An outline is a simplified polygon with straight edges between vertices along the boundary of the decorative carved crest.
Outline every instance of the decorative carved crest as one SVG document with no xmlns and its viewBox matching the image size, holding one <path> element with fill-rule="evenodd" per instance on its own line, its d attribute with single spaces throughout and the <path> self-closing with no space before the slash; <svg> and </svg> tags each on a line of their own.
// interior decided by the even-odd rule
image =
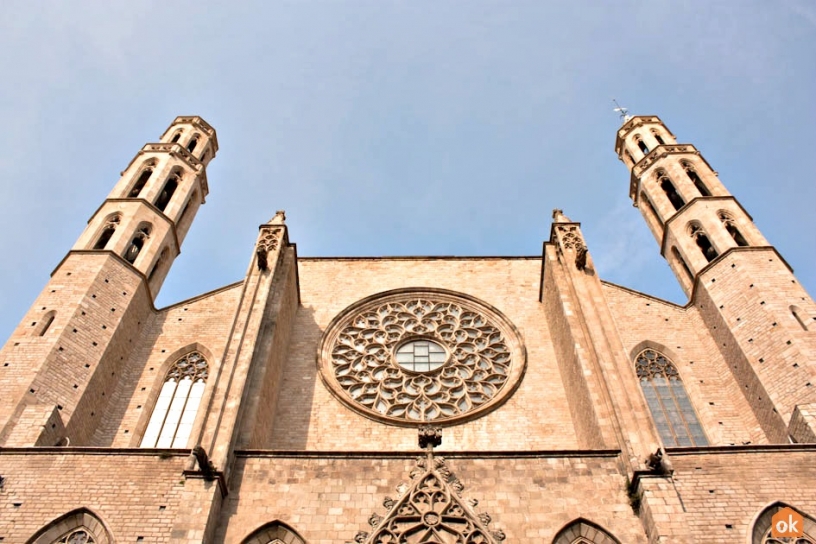
<svg viewBox="0 0 816 544">
<path fill-rule="evenodd" d="M 562 250 L 576 251 L 580 248 L 585 246 L 581 235 L 576 225 L 558 225 L 557 230 L 560 240 L 560 246 Z"/>
<path fill-rule="evenodd" d="M 397 501 L 386 500 L 387 513 L 383 518 L 375 513 L 368 519 L 374 530 L 371 534 L 361 531 L 355 537 L 355 543 L 362 544 L 497 544 L 505 539 L 504 531 L 488 529 L 492 520 L 487 513 L 476 514 L 460 497 L 460 492 L 455 489 L 454 484 L 464 487 L 446 465 L 443 458 L 434 456 L 430 447 L 428 455 L 417 459 L 417 467 L 412 473 L 413 483 Z M 469 504 L 475 505 L 475 500 Z"/>
</svg>

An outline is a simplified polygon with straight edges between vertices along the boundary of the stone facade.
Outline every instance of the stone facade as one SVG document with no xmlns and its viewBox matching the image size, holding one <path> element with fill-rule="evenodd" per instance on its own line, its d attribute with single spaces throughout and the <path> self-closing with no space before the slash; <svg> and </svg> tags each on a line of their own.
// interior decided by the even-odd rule
<svg viewBox="0 0 816 544">
<path fill-rule="evenodd" d="M 162 309 L 153 307 L 155 297 L 208 191 L 206 166 L 219 149 L 214 130 L 199 117 L 178 117 L 158 141 L 139 151 L 0 353 L 0 543 L 118 542 L 265 544 L 421 543 L 498 544 L 505 542 L 571 544 L 732 542 L 767 543 L 772 515 L 787 505 L 804 515 L 805 538 L 816 538 L 816 306 L 783 260 L 692 144 L 679 144 L 657 116 L 628 118 L 617 132 L 616 151 L 631 173 L 629 192 L 690 300 L 684 307 L 600 280 L 579 224 L 555 209 L 550 237 L 539 257 L 298 258 L 281 211 L 261 226 L 242 281 Z M 437 368 L 418 366 L 429 343 L 442 355 Z"/>
</svg>

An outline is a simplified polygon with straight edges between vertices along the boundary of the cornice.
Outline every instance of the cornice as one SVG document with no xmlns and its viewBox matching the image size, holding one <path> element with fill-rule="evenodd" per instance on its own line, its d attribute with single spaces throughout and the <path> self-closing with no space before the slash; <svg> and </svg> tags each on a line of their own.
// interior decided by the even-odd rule
<svg viewBox="0 0 816 544">
<path fill-rule="evenodd" d="M 623 140 L 633 130 L 647 124 L 660 124 L 672 137 L 676 139 L 674 134 L 666 126 L 658 116 L 653 116 L 648 115 L 644 116 L 634 116 L 628 120 L 618 129 L 615 145 L 615 150 L 618 155 L 621 153 Z"/>
<path fill-rule="evenodd" d="M 665 257 L 665 253 L 668 237 L 669 227 L 677 218 L 683 214 L 699 201 L 733 201 L 749 220 L 753 221 L 752 217 L 739 202 L 735 197 L 731 195 L 725 196 L 702 196 L 694 198 L 685 204 L 662 224 L 663 232 L 660 248 L 660 254 Z"/>
</svg>

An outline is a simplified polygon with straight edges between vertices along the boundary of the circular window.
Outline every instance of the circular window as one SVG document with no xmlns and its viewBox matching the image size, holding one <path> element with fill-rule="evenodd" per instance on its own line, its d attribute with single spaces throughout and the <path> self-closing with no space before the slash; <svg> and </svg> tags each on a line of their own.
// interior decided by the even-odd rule
<svg viewBox="0 0 816 544">
<path fill-rule="evenodd" d="M 435 342 L 428 340 L 414 340 L 404 344 L 397 349 L 395 355 L 396 363 L 401 367 L 411 372 L 424 373 L 431 372 L 438 369 L 445 363 L 447 356 L 445 349 L 440 345 Z"/>
<path fill-rule="evenodd" d="M 405 289 L 370 297 L 347 308 L 330 323 L 319 348 L 317 361 L 321 378 L 332 393 L 350 407 L 372 418 L 396 424 L 409 425 L 427 422 L 453 422 L 474 417 L 497 406 L 518 386 L 526 364 L 524 349 L 515 327 L 495 309 L 471 297 L 446 291 Z"/>
</svg>

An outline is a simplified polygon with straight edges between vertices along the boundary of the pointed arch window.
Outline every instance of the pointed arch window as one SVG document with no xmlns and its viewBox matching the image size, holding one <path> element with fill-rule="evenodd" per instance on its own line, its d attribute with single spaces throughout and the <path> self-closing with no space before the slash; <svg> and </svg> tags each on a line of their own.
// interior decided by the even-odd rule
<svg viewBox="0 0 816 544">
<path fill-rule="evenodd" d="M 644 155 L 648 154 L 649 153 L 649 149 L 648 147 L 642 139 L 638 138 L 635 139 L 636 143 L 638 147 Z"/>
<path fill-rule="evenodd" d="M 620 541 L 614 537 L 604 529 L 598 525 L 587 520 L 579 518 L 562 529 L 553 540 L 553 544 L 620 544 Z"/>
<path fill-rule="evenodd" d="M 181 180 L 178 172 L 174 172 L 165 184 L 154 205 L 161 211 L 164 212 Z"/>
<path fill-rule="evenodd" d="M 128 198 L 138 198 L 142 190 L 151 176 L 153 172 L 153 165 L 148 165 L 140 174 L 133 186 L 128 194 Z"/>
<path fill-rule="evenodd" d="M 54 321 L 56 313 L 53 309 L 44 315 L 40 321 L 40 323 L 35 330 L 35 335 L 41 337 L 45 335 Z"/>
<path fill-rule="evenodd" d="M 115 214 L 107 219 L 97 240 L 93 247 L 94 250 L 104 250 L 113 235 L 121 220 L 121 216 L 119 214 Z"/>
<path fill-rule="evenodd" d="M 630 150 L 625 150 L 625 154 L 628 159 L 630 163 L 630 167 L 635 165 L 637 163 L 636 162 L 633 157 L 629 151 Z"/>
<path fill-rule="evenodd" d="M 701 179 L 694 168 L 690 163 L 683 161 L 685 162 L 681 163 L 686 173 L 689 178 L 693 183 L 703 197 L 710 197 L 711 193 Z"/>
<path fill-rule="evenodd" d="M 656 141 L 661 145 L 665 145 L 665 143 L 663 139 L 657 130 L 653 130 L 651 131 Z"/>
<path fill-rule="evenodd" d="M 776 502 L 765 509 L 755 522 L 751 535 L 751 540 L 752 544 L 816 544 L 816 521 L 808 515 L 800 510 L 780 502 Z M 803 532 L 802 536 L 787 538 L 779 538 L 773 537 L 771 533 L 772 529 L 773 516 L 784 508 L 789 508 L 795 511 L 802 516 L 803 520 L 802 526 L 797 528 Z"/>
<path fill-rule="evenodd" d="M 187 150 L 191 153 L 196 149 L 198 142 L 198 135 L 195 135 L 190 141 L 187 146 Z"/>
<path fill-rule="evenodd" d="M 652 349 L 644 349 L 635 359 L 636 370 L 640 385 L 661 439 L 665 446 L 707 446 L 708 442 L 694 410 L 675 366 L 665 355 Z"/>
<path fill-rule="evenodd" d="M 194 351 L 182 357 L 173 364 L 167 374 L 149 422 L 142 439 L 140 448 L 184 448 L 188 442 L 199 405 L 203 396 L 209 369 L 207 361 L 201 353 Z"/>
<path fill-rule="evenodd" d="M 685 261 L 680 254 L 676 247 L 672 246 L 671 251 L 672 255 L 675 259 L 681 266 L 685 272 L 689 281 L 693 281 L 694 276 Z"/>
<path fill-rule="evenodd" d="M 808 331 L 809 329 L 806 320 L 803 316 L 803 311 L 797 306 L 793 305 L 789 308 L 792 315 L 796 320 L 804 331 Z"/>
<path fill-rule="evenodd" d="M 657 173 L 659 185 L 665 193 L 675 210 L 680 210 L 685 204 L 684 200 L 677 191 L 671 180 L 665 172 L 661 170 Z"/>
<path fill-rule="evenodd" d="M 30 544 L 111 544 L 112 539 L 102 520 L 86 508 L 80 508 L 62 516 L 56 519 L 40 530 L 26 542 Z"/>
<path fill-rule="evenodd" d="M 169 250 L 166 246 L 160 254 L 158 258 L 154 264 L 148 276 L 148 282 L 151 283 L 154 277 L 157 272 L 167 259 L 169 255 Z"/>
<path fill-rule="evenodd" d="M 662 226 L 660 218 L 654 206 L 646 193 L 642 191 L 640 195 L 640 200 L 645 203 L 646 207 L 649 213 L 648 216 L 656 226 Z"/>
<path fill-rule="evenodd" d="M 248 537 L 241 541 L 241 544 L 282 544 L 286 543 L 293 544 L 306 544 L 303 539 L 294 529 L 279 521 L 275 521 L 267 524 L 259 528 Z"/>
<path fill-rule="evenodd" d="M 749 245 L 738 229 L 735 220 L 731 215 L 724 211 L 720 211 L 718 214 L 719 219 L 720 219 L 728 232 L 737 244 L 739 247 L 744 247 Z"/>
<path fill-rule="evenodd" d="M 171 143 L 177 143 L 180 139 L 181 135 L 181 131 L 180 131 L 176 133 L 171 140 Z"/>
<path fill-rule="evenodd" d="M 151 230 L 150 225 L 141 225 L 138 230 L 137 234 L 133 238 L 124 255 L 125 260 L 131 264 L 133 264 L 143 248 L 146 240 L 149 238 Z"/>
<path fill-rule="evenodd" d="M 700 225 L 692 225 L 690 228 L 690 234 L 708 262 L 712 261 L 718 257 L 718 252 L 713 246 Z"/>
</svg>

